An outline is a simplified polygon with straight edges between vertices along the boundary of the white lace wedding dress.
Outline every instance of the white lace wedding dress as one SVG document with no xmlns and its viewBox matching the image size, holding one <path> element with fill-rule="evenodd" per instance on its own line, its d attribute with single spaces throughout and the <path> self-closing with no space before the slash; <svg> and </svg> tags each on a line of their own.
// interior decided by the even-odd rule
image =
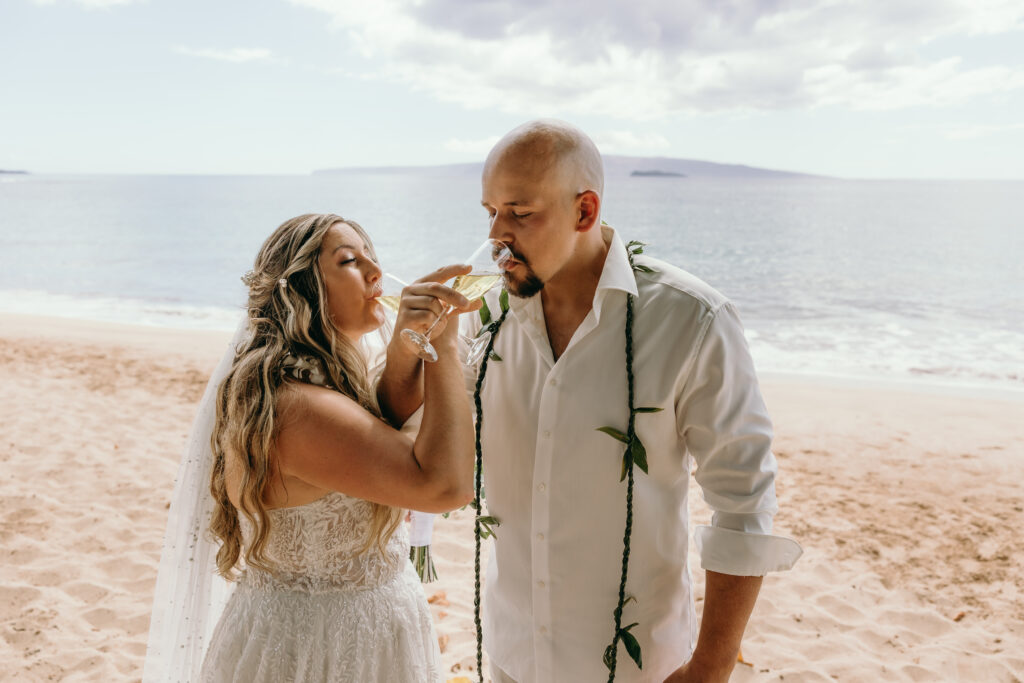
<svg viewBox="0 0 1024 683">
<path fill-rule="evenodd" d="M 440 680 L 440 653 L 423 589 L 409 559 L 409 542 L 404 522 L 390 539 L 382 553 L 376 545 L 362 555 L 357 554 L 367 533 L 371 510 L 368 502 L 335 492 L 306 505 L 269 511 L 272 521 L 266 556 L 276 574 L 249 567 L 240 579 L 214 631 L 202 668 L 202 682 L 273 683 L 287 682 L 310 683 L 433 683 Z M 251 529 L 245 517 L 240 518 L 244 539 L 251 539 Z"/>
</svg>

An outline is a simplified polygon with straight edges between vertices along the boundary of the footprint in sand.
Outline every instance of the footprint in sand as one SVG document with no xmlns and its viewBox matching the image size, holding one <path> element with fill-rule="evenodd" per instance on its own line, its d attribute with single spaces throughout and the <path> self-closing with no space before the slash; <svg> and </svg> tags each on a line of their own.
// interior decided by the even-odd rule
<svg viewBox="0 0 1024 683">
<path fill-rule="evenodd" d="M 77 582 L 66 585 L 62 588 L 63 592 L 70 596 L 87 604 L 95 604 L 110 594 L 110 591 L 102 586 L 87 582 Z"/>
</svg>

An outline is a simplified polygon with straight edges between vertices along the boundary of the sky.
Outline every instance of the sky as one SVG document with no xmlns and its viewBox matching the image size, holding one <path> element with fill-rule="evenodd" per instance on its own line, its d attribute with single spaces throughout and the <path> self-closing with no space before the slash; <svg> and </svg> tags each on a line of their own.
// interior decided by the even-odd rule
<svg viewBox="0 0 1024 683">
<path fill-rule="evenodd" d="M 295 173 L 344 166 L 427 165 L 482 160 L 496 139 L 523 121 L 546 116 L 569 120 L 590 134 L 604 153 L 688 158 L 854 178 L 945 178 L 1024 179 L 1024 2 L 1017 0 L 126 0 L 0 0 L 0 169 L 25 169 L 35 173 Z"/>
</svg>

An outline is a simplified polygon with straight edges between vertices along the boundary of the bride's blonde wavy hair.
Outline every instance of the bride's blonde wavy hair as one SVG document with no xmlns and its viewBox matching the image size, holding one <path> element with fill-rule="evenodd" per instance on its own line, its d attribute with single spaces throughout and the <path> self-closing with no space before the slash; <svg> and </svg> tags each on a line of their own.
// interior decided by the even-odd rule
<svg viewBox="0 0 1024 683">
<path fill-rule="evenodd" d="M 276 433 L 276 408 L 279 390 L 284 382 L 283 365 L 286 357 L 311 357 L 321 366 L 328 385 L 350 397 L 374 415 L 382 415 L 368 377 L 367 361 L 360 349 L 339 332 L 331 320 L 319 259 L 323 239 L 333 224 L 346 223 L 360 235 L 376 259 L 369 237 L 359 224 L 332 214 L 306 214 L 284 222 L 263 244 L 253 267 L 243 280 L 248 286 L 249 335 L 237 349 L 232 367 L 217 390 L 216 421 L 211 440 L 214 460 L 210 489 L 216 503 L 210 529 L 221 544 L 217 556 L 218 573 L 231 580 L 243 555 L 246 565 L 270 570 L 264 555 L 271 524 L 263 499 L 274 466 L 271 459 Z M 401 520 L 401 510 L 374 502 L 370 531 L 361 552 L 367 551 L 375 542 L 382 550 Z M 239 495 L 241 511 L 254 528 L 253 540 L 244 551 L 238 511 L 228 498 L 225 477 L 226 458 L 233 457 L 243 466 Z"/>
</svg>

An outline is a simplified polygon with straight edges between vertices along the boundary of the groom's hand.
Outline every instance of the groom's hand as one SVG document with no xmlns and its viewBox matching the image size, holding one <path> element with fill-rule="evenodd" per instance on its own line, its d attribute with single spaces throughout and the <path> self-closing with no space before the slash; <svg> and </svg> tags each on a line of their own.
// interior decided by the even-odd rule
<svg viewBox="0 0 1024 683">
<path fill-rule="evenodd" d="M 667 678 L 665 683 L 726 683 L 736 663 L 744 630 L 754 606 L 762 581 L 761 576 L 734 576 L 707 570 L 706 574 L 704 607 L 697 644 L 690 661 Z"/>
<path fill-rule="evenodd" d="M 729 678 L 733 667 L 720 668 L 717 670 L 705 669 L 696 664 L 692 660 L 678 669 L 665 679 L 664 683 L 728 683 Z"/>
</svg>

